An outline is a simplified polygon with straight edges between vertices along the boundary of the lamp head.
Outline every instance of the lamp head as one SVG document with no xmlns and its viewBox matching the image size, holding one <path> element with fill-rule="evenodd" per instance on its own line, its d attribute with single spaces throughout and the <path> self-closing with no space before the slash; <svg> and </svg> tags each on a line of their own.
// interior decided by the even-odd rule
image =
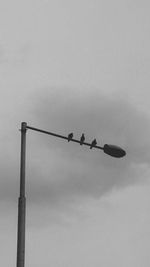
<svg viewBox="0 0 150 267">
<path fill-rule="evenodd" d="M 121 148 L 117 146 L 113 145 L 105 144 L 103 148 L 104 153 L 105 153 L 113 157 L 120 158 L 125 156 L 126 154 L 126 152 Z"/>
</svg>

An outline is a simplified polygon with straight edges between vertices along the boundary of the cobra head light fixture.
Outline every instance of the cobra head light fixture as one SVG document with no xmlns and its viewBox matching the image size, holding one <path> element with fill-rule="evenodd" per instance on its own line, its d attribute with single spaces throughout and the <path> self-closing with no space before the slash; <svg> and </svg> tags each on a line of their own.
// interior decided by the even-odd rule
<svg viewBox="0 0 150 267">
<path fill-rule="evenodd" d="M 105 144 L 103 148 L 104 153 L 105 153 L 113 157 L 120 158 L 125 156 L 126 154 L 126 153 L 123 149 L 118 146 L 107 144 Z"/>
</svg>

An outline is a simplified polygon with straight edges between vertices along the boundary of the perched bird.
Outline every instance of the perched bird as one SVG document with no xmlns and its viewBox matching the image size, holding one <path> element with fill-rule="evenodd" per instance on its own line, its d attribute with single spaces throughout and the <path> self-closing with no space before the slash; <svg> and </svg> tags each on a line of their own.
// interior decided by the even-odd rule
<svg viewBox="0 0 150 267">
<path fill-rule="evenodd" d="M 84 143 L 85 137 L 83 133 L 80 139 L 80 145 L 82 145 Z"/>
<path fill-rule="evenodd" d="M 70 133 L 68 136 L 68 143 L 73 137 L 73 133 Z"/>
<path fill-rule="evenodd" d="M 95 145 L 96 147 L 97 142 L 96 139 L 94 139 L 91 144 L 90 149 L 92 149 Z"/>
</svg>

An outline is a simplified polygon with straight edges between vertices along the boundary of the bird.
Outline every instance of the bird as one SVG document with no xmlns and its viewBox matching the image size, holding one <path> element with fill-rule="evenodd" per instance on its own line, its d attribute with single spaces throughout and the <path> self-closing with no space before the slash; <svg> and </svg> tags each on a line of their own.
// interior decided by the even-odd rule
<svg viewBox="0 0 150 267">
<path fill-rule="evenodd" d="M 80 139 L 80 145 L 82 145 L 84 143 L 85 137 L 83 133 Z"/>
<path fill-rule="evenodd" d="M 68 136 L 68 143 L 73 137 L 73 133 L 70 133 Z"/>
<path fill-rule="evenodd" d="M 92 149 L 95 145 L 96 147 L 97 142 L 96 139 L 94 139 L 91 144 L 90 149 Z"/>
</svg>

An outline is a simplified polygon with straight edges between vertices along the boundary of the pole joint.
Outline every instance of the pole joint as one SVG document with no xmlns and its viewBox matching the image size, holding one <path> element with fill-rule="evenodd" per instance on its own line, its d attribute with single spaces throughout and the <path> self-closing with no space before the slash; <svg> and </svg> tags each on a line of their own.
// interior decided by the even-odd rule
<svg viewBox="0 0 150 267">
<path fill-rule="evenodd" d="M 21 125 L 21 132 L 25 132 L 24 133 L 27 131 L 27 123 L 26 122 L 22 122 Z"/>
</svg>

